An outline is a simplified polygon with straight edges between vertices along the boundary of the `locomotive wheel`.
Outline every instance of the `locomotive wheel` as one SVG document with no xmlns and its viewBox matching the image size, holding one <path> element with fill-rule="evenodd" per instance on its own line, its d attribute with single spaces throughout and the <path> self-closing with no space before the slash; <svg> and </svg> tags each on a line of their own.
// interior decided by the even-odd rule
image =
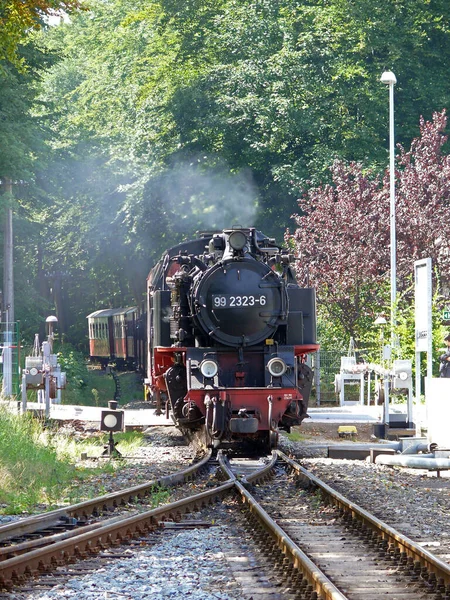
<svg viewBox="0 0 450 600">
<path fill-rule="evenodd" d="M 264 432 L 264 436 L 260 438 L 261 443 L 262 441 L 262 446 L 265 451 L 270 452 L 278 446 L 279 436 L 278 431 L 271 431 L 267 432 Z"/>
</svg>

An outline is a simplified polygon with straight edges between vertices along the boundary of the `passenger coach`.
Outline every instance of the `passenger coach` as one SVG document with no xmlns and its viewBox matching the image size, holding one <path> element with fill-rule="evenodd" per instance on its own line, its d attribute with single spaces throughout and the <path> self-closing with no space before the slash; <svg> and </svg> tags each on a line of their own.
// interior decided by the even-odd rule
<svg viewBox="0 0 450 600">
<path fill-rule="evenodd" d="M 89 343 L 90 359 L 101 363 L 104 368 L 110 362 L 115 362 L 119 368 L 135 366 L 138 358 L 138 336 L 136 332 L 139 323 L 138 310 L 135 306 L 126 308 L 98 310 L 88 315 Z"/>
</svg>

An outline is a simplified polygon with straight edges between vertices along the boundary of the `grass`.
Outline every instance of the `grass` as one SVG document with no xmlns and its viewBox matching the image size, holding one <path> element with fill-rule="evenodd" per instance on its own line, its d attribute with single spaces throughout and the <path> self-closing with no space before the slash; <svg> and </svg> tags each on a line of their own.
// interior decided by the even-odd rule
<svg viewBox="0 0 450 600">
<path fill-rule="evenodd" d="M 54 445 L 46 443 L 42 440 L 43 426 L 28 414 L 23 416 L 9 414 L 6 410 L 1 410 L 0 417 L 0 511 L 6 514 L 15 514 L 28 510 L 31 506 L 41 503 L 53 503 L 57 494 L 56 490 L 70 484 L 75 474 L 75 467 L 64 457 L 59 459 Z"/>
<path fill-rule="evenodd" d="M 106 374 L 104 370 L 86 368 L 83 379 L 71 380 L 68 377 L 66 389 L 61 392 L 62 404 L 69 405 L 108 407 L 108 401 L 114 399 L 115 391 L 115 382 L 111 375 Z M 144 391 L 141 378 L 136 372 L 117 372 L 120 383 L 121 393 L 120 404 L 124 405 L 130 402 L 144 400 Z M 37 391 L 27 391 L 27 398 L 29 402 L 37 402 Z"/>
<path fill-rule="evenodd" d="M 115 391 L 115 383 L 113 377 L 103 370 L 97 369 L 87 369 L 81 386 L 73 386 L 69 379 L 67 389 L 62 392 L 62 404 L 77 405 L 107 407 L 108 401 L 114 399 Z M 123 405 L 133 401 L 144 400 L 144 396 L 143 385 L 140 376 L 134 372 L 117 372 L 120 383 L 121 393 L 120 404 Z"/>
<path fill-rule="evenodd" d="M 12 414 L 4 408 L 0 408 L 0 514 L 17 514 L 47 510 L 68 503 L 73 503 L 100 495 L 102 491 L 98 484 L 98 474 L 111 474 L 124 467 L 121 460 L 99 462 L 99 467 L 93 468 L 84 467 L 82 463 L 75 464 L 83 451 L 90 457 L 100 457 L 108 438 L 108 434 L 101 434 L 86 441 L 78 441 L 70 434 L 65 435 L 27 413 L 23 415 Z M 142 441 L 142 433 L 134 431 L 114 435 L 120 451 L 124 456 L 133 454 Z M 161 490 L 155 490 L 156 501 L 165 496 Z"/>
<path fill-rule="evenodd" d="M 114 399 L 115 389 L 114 378 L 103 370 L 88 363 L 86 356 L 67 343 L 63 344 L 55 341 L 54 350 L 62 371 L 66 373 L 67 383 L 66 389 L 62 391 L 62 404 L 107 407 L 108 401 Z M 144 399 L 142 379 L 136 372 L 117 372 L 121 387 L 121 395 L 120 404 L 125 404 L 132 401 Z M 29 402 L 36 401 L 36 392 L 28 391 L 28 398 Z M 28 353 L 24 351 L 24 356 Z"/>
<path fill-rule="evenodd" d="M 297 442 L 304 441 L 306 438 L 306 436 L 301 434 L 296 431 L 293 431 L 293 432 L 286 434 L 288 439 L 293 442 Z"/>
<path fill-rule="evenodd" d="M 81 441 L 72 435 L 59 430 L 50 422 L 45 422 L 32 416 L 30 412 L 24 415 L 13 414 L 0 406 L 0 514 L 17 514 L 47 510 L 68 503 L 74 503 L 100 495 L 102 491 L 99 479 L 100 474 L 113 474 L 124 467 L 124 462 L 119 460 L 101 460 L 95 468 L 85 466 L 79 459 L 83 452 L 89 457 L 100 457 L 109 437 L 107 433 L 100 432 L 89 439 Z M 108 401 L 114 399 L 115 385 L 113 377 L 98 369 L 88 369 L 84 358 L 70 350 L 65 367 L 68 372 L 68 386 L 62 393 L 62 404 L 108 407 Z M 140 377 L 134 372 L 117 372 L 122 390 L 118 408 L 134 400 L 143 400 L 143 387 Z M 133 431 L 113 435 L 122 456 L 131 456 L 142 443 L 142 433 Z M 150 501 L 158 503 L 166 498 L 166 491 L 159 489 L 154 491 L 155 499 Z M 36 392 L 28 392 L 28 402 L 36 401 Z"/>
</svg>

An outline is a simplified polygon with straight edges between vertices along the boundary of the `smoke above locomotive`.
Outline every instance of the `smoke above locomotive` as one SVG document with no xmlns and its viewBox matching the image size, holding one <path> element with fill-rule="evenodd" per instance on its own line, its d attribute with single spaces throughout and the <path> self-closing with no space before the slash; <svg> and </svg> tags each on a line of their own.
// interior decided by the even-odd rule
<svg viewBox="0 0 450 600">
<path fill-rule="evenodd" d="M 315 292 L 313 288 L 301 288 L 297 284 L 292 266 L 293 256 L 255 228 L 235 228 L 212 233 L 201 233 L 197 239 L 180 244 L 167 250 L 148 276 L 147 313 L 148 358 L 147 363 L 146 393 L 171 414 L 177 426 L 186 431 L 203 431 L 208 444 L 216 446 L 239 440 L 259 441 L 269 447 L 277 446 L 279 428 L 288 430 L 306 417 L 313 373 L 307 363 L 307 355 L 317 350 Z"/>
</svg>

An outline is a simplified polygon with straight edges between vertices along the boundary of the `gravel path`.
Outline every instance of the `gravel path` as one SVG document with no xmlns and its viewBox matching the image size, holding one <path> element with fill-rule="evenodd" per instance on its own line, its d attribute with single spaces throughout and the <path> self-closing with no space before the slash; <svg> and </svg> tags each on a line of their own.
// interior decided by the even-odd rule
<svg viewBox="0 0 450 600">
<path fill-rule="evenodd" d="M 18 595 L 14 598 L 29 598 L 44 600 L 71 598 L 78 600 L 97 600 L 111 598 L 118 600 L 144 599 L 161 600 L 180 598 L 189 598 L 195 600 L 229 600 L 242 598 L 239 584 L 230 577 L 230 567 L 225 557 L 229 551 L 233 551 L 232 544 L 226 540 L 223 527 L 216 527 L 207 531 L 199 530 L 182 531 L 174 535 L 165 535 L 158 545 L 146 547 L 134 548 L 127 557 L 104 563 L 97 569 L 81 577 L 72 577 L 68 582 L 58 585 L 49 591 Z"/>
</svg>

